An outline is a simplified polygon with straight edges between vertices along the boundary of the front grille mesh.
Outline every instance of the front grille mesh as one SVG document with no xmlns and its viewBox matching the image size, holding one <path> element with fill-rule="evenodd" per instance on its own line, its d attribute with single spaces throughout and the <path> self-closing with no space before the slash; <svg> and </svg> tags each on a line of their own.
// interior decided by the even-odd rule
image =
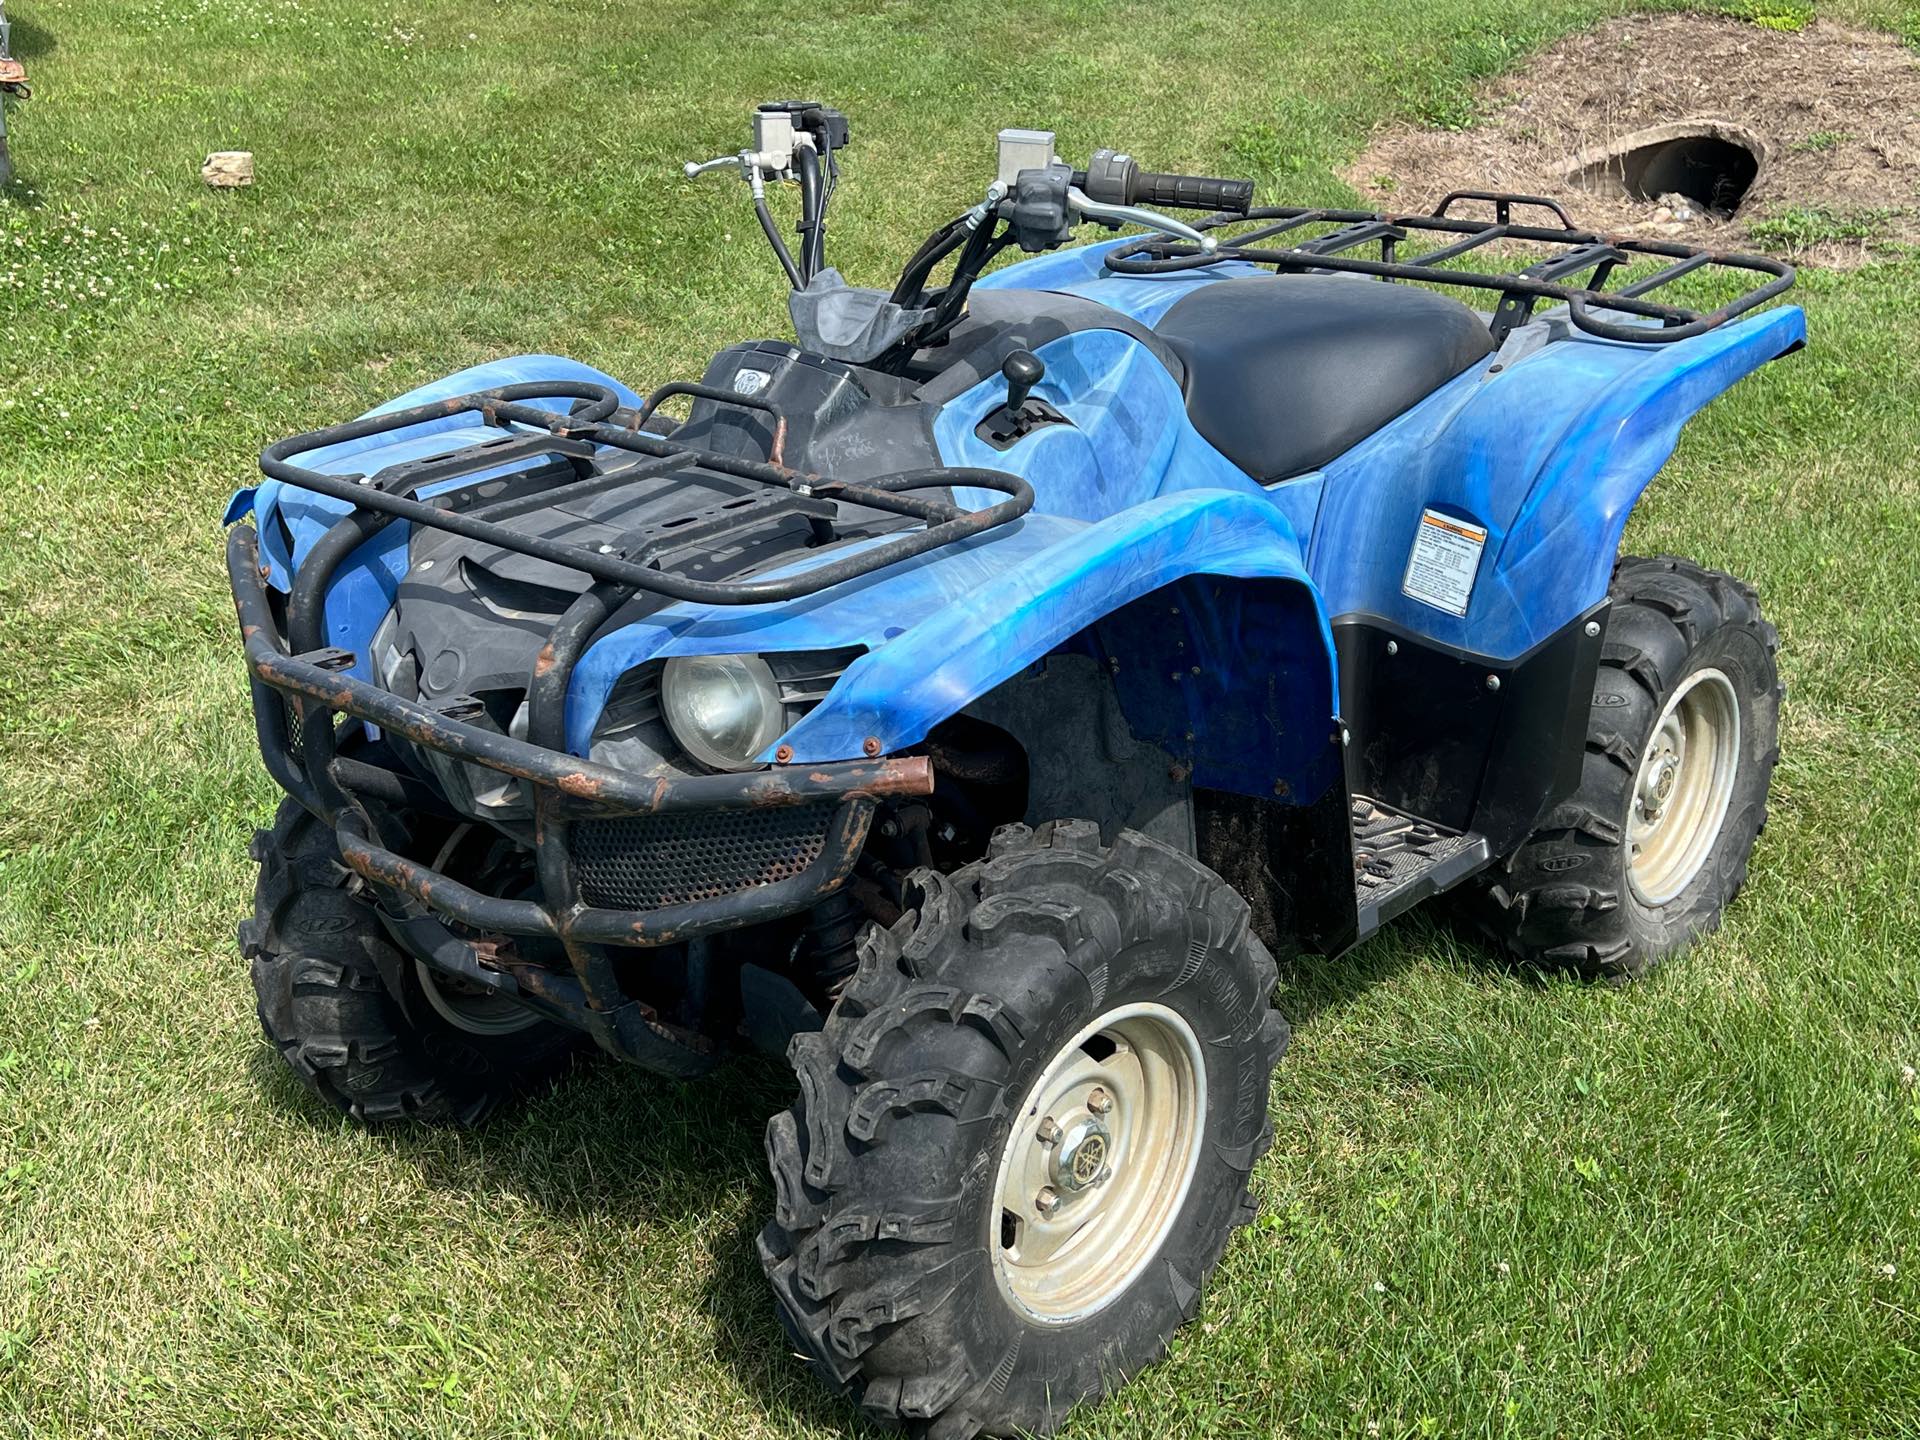
<svg viewBox="0 0 1920 1440">
<path fill-rule="evenodd" d="M 828 804 L 663 816 L 630 816 L 576 821 L 571 829 L 571 848 L 582 899 L 596 907 L 644 910 L 667 905 L 718 899 L 748 887 L 780 881 L 802 873 L 820 856 L 835 806 Z"/>
</svg>

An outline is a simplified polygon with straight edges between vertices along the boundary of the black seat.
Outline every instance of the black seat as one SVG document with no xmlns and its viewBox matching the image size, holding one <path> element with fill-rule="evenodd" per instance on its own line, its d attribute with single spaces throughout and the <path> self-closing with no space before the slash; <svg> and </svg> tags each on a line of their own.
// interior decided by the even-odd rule
<svg viewBox="0 0 1920 1440">
<path fill-rule="evenodd" d="M 1316 469 L 1492 352 L 1488 325 L 1466 305 L 1433 291 L 1361 278 L 1299 275 L 1225 280 L 1205 285 L 1173 305 L 1154 329 L 1186 364 L 1186 408 L 1197 431 L 1257 481 L 1268 482 Z"/>
</svg>

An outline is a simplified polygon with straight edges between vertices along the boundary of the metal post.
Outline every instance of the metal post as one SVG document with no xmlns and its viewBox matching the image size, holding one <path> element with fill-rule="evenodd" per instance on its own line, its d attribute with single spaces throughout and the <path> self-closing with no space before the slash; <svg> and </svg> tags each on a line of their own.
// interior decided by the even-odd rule
<svg viewBox="0 0 1920 1440">
<path fill-rule="evenodd" d="M 10 184 L 13 178 L 13 169 L 7 142 L 5 115 L 11 84 L 0 84 L 0 187 Z M 4 0 L 0 0 L 0 70 L 10 82 L 17 83 L 24 79 L 18 68 L 10 63 L 10 28 L 4 12 Z"/>
</svg>

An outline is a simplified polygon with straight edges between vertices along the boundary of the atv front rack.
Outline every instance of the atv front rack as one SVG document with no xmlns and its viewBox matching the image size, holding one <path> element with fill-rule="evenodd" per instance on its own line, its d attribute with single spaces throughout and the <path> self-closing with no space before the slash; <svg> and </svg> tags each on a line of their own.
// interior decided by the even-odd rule
<svg viewBox="0 0 1920 1440">
<path fill-rule="evenodd" d="M 261 453 L 260 468 L 268 477 L 349 503 L 361 511 L 410 521 L 581 571 L 599 580 L 697 603 L 739 605 L 780 602 L 810 595 L 1011 522 L 1028 512 L 1035 499 L 1027 481 L 1000 471 L 936 466 L 858 483 L 796 470 L 779 463 L 786 425 L 776 408 L 764 400 L 678 381 L 656 390 L 629 425 L 613 422 L 621 400 L 607 385 L 545 381 L 516 384 L 364 418 L 281 440 Z M 643 555 L 586 547 L 524 533 L 488 517 L 490 506 L 462 512 L 414 498 L 424 488 L 546 458 L 591 462 L 600 447 L 695 468 L 825 501 L 841 501 L 921 522 L 921 527 L 835 560 L 778 577 L 736 582 L 698 580 L 665 572 Z M 503 432 L 500 440 L 424 460 L 399 463 L 370 475 L 331 474 L 297 465 L 291 457 L 461 414 L 474 414 Z M 775 425 L 769 458 L 765 463 L 691 446 L 639 428 L 664 399 L 680 394 L 767 413 Z M 988 490 L 1010 498 L 984 509 L 968 510 L 951 502 L 910 493 L 952 487 Z M 583 403 L 565 415 L 521 402 L 534 399 L 576 399 Z"/>
<path fill-rule="evenodd" d="M 1448 194 L 1430 215 L 1400 215 L 1354 210 L 1295 207 L 1255 208 L 1243 216 L 1217 215 L 1197 223 L 1203 232 L 1256 221 L 1257 228 L 1222 240 L 1213 252 L 1162 237 L 1146 238 L 1112 250 L 1104 263 L 1114 273 L 1137 276 L 1172 274 L 1235 260 L 1273 267 L 1277 273 L 1343 273 L 1495 292 L 1501 297 L 1489 325 L 1496 345 L 1529 319 L 1540 300 L 1565 304 L 1574 327 L 1603 339 L 1642 344 L 1672 343 L 1705 333 L 1774 300 L 1794 284 L 1794 268 L 1773 258 L 1581 230 L 1558 202 L 1548 198 L 1486 191 L 1459 191 Z M 1725 305 L 1707 312 L 1646 299 L 1650 293 L 1709 268 L 1767 277 Z M 1449 267 L 1453 261 L 1498 242 L 1530 244 L 1547 250 L 1543 258 L 1509 273 Z M 1612 290 L 1605 288 L 1616 272 L 1646 257 L 1674 262 Z M 1515 207 L 1539 208 L 1554 215 L 1558 226 L 1513 224 Z M 1448 213 L 1461 201 L 1492 204 L 1493 224 Z M 1416 237 L 1448 238 L 1446 242 L 1401 259 L 1400 247 Z M 1259 243 L 1298 232 L 1306 237 L 1279 248 Z M 1636 317 L 1643 323 L 1602 320 L 1596 310 Z M 1379 259 L 1366 259 L 1346 252 L 1377 244 Z"/>
<path fill-rule="evenodd" d="M 606 1049 L 668 1074 L 694 1075 L 717 1059 L 711 1043 L 627 997 L 616 956 L 795 914 L 836 892 L 852 872 L 880 800 L 932 793 L 931 761 L 914 755 L 677 778 L 633 775 L 569 753 L 565 740 L 565 703 L 577 663 L 611 616 L 639 590 L 685 601 L 735 605 L 799 598 L 1013 521 L 1034 503 L 1025 481 L 995 471 L 933 468 L 856 483 L 794 470 L 778 462 L 785 422 L 767 401 L 680 382 L 658 389 L 638 411 L 621 412 L 617 393 L 602 385 L 535 381 L 427 404 L 293 437 L 268 448 L 260 464 L 268 476 L 352 506 L 305 554 L 284 599 L 271 592 L 254 527 L 236 524 L 228 538 L 228 568 L 248 664 L 257 736 L 270 775 L 334 831 L 343 862 L 382 897 L 384 917 L 414 955 L 471 985 L 506 994 L 591 1032 Z M 417 702 L 348 675 L 359 657 L 325 643 L 325 595 L 346 559 L 397 518 L 582 571 L 593 581 L 555 622 L 528 678 L 526 739 L 499 733 L 473 696 Z M 541 899 L 485 894 L 401 852 L 403 813 L 467 819 L 386 748 L 358 743 L 376 731 L 521 782 L 532 807 L 530 834 Z M 756 483 L 774 494 L 733 499 L 620 544 L 588 548 L 526 533 L 503 523 L 534 505 L 637 478 L 669 477 L 684 468 Z M 739 864 L 717 884 L 624 909 L 596 901 L 580 862 L 582 848 L 632 842 L 636 825 L 656 847 L 699 846 L 716 825 L 738 841 Z M 668 555 L 725 570 L 714 549 L 774 508 L 804 515 L 819 546 L 839 541 L 837 500 L 893 524 L 841 557 L 758 580 L 696 580 L 661 568 Z M 363 475 L 332 475 L 295 463 L 312 450 L 471 412 L 502 432 L 498 439 Z M 775 426 L 765 463 L 698 448 L 638 428 L 675 393 L 767 413 Z M 1007 495 L 983 511 L 912 492 L 954 485 Z M 509 499 L 477 497 L 476 488 L 513 474 L 523 482 Z M 533 398 L 580 401 L 569 415 L 522 403 Z M 565 966 L 533 960 L 523 944 L 564 952 Z"/>
</svg>

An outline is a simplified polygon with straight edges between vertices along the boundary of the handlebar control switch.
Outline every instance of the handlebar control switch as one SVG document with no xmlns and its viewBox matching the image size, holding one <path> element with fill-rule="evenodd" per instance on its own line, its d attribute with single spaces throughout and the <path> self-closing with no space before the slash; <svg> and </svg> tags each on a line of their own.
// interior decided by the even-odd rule
<svg viewBox="0 0 1920 1440">
<path fill-rule="evenodd" d="M 996 181 L 1007 192 L 999 208 L 1024 252 L 1038 253 L 1066 243 L 1075 221 L 1067 205 L 1067 191 L 1073 182 L 1073 170 L 1055 157 L 1053 132 L 1010 128 L 998 133 L 998 167 Z"/>
<path fill-rule="evenodd" d="M 1051 164 L 1024 169 L 1018 172 L 1008 197 L 1001 203 L 1000 210 L 1022 250 L 1028 253 L 1038 253 L 1066 244 L 1078 218 L 1070 209 L 1068 197 L 1074 172 L 1066 164 L 1056 161 Z"/>
<path fill-rule="evenodd" d="M 1006 404 L 990 412 L 976 427 L 975 434 L 994 449 L 1003 451 L 1034 430 L 1050 424 L 1071 424 L 1070 420 L 1047 402 L 1030 398 L 1032 390 L 1046 375 L 1045 365 L 1032 351 L 1016 348 L 1003 359 L 1000 369 L 1008 388 Z"/>
</svg>

